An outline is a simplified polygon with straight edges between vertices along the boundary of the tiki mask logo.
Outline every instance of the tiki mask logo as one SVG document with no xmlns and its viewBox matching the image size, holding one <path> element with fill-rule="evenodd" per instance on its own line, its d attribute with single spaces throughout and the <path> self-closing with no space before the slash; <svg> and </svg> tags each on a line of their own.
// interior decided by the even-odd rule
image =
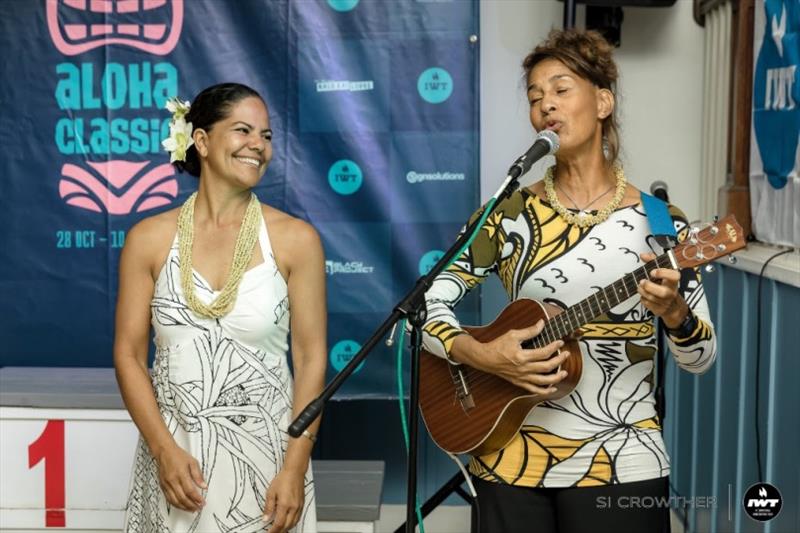
<svg viewBox="0 0 800 533">
<path fill-rule="evenodd" d="M 150 161 L 134 162 L 117 160 L 102 162 L 88 162 L 89 170 L 70 163 L 64 164 L 61 171 L 62 177 L 59 183 L 59 192 L 61 197 L 67 204 L 92 211 L 117 215 L 124 215 L 134 212 L 140 212 L 171 204 L 177 196 L 178 185 L 174 175 L 174 167 L 169 164 L 161 164 L 148 168 Z"/>
<path fill-rule="evenodd" d="M 171 52 L 177 44 L 182 29 L 184 10 L 183 0 L 47 0 L 47 22 L 52 41 L 60 53 L 70 56 L 80 54 L 101 46 L 115 44 L 129 46 L 156 55 L 165 55 Z"/>
</svg>

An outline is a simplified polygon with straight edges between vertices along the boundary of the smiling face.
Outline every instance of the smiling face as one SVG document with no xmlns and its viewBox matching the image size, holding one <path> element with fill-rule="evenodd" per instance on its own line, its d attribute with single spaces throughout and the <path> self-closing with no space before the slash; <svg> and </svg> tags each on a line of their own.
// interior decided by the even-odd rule
<svg viewBox="0 0 800 533">
<path fill-rule="evenodd" d="M 528 89 L 527 93 L 530 106 L 530 121 L 536 131 L 550 129 L 558 134 L 560 143 L 559 156 L 570 155 L 584 150 L 602 146 L 602 123 L 613 111 L 614 100 L 611 91 L 597 87 L 568 68 L 559 60 L 551 58 L 543 60 L 534 66 L 528 77 Z"/>
<path fill-rule="evenodd" d="M 209 131 L 198 129 L 193 133 L 201 164 L 201 175 L 214 176 L 244 188 L 251 188 L 256 185 L 265 171 L 272 157 L 272 132 L 269 127 L 269 120 L 266 104 L 258 97 L 247 97 L 231 105 L 227 117 L 215 123 Z"/>
</svg>

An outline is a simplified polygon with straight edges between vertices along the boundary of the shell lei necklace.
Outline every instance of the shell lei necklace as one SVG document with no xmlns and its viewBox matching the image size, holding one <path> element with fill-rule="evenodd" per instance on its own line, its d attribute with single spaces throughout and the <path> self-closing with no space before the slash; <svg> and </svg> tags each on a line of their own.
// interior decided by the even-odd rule
<svg viewBox="0 0 800 533">
<path fill-rule="evenodd" d="M 252 193 L 236 240 L 233 258 L 228 278 L 216 299 L 208 305 L 199 300 L 195 293 L 193 280 L 192 251 L 194 232 L 194 209 L 197 193 L 195 192 L 186 201 L 182 207 L 178 219 L 179 262 L 182 289 L 188 307 L 198 315 L 214 319 L 221 317 L 228 313 L 234 306 L 240 282 L 251 259 L 260 228 L 259 219 L 261 215 L 259 202 L 256 195 Z"/>
<path fill-rule="evenodd" d="M 589 227 L 604 221 L 618 208 L 621 203 L 625 193 L 626 181 L 624 173 L 620 165 L 615 165 L 614 169 L 616 185 L 616 191 L 614 196 L 610 202 L 603 208 L 593 215 L 581 210 L 575 215 L 562 205 L 558 199 L 554 186 L 554 172 L 555 166 L 551 166 L 547 171 L 543 179 L 546 196 L 548 201 L 556 212 L 569 224 L 583 228 Z M 584 208 L 588 207 L 594 203 L 601 197 L 611 190 L 610 189 L 594 200 Z M 566 197 L 571 199 L 565 192 Z"/>
</svg>

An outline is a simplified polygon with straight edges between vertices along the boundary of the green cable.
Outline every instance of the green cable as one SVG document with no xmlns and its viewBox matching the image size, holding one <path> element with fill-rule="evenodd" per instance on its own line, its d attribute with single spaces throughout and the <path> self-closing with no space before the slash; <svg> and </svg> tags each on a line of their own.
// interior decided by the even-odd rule
<svg viewBox="0 0 800 533">
<path fill-rule="evenodd" d="M 486 205 L 480 220 L 473 233 L 459 251 L 451 260 L 447 265 L 444 270 L 450 267 L 454 263 L 457 258 L 461 256 L 464 252 L 472 243 L 481 229 L 497 198 L 491 198 Z"/>
<path fill-rule="evenodd" d="M 404 438 L 407 454 L 409 453 L 410 439 L 404 402 L 404 388 L 402 372 L 402 365 L 406 320 L 404 319 L 399 322 L 400 332 L 397 347 L 397 373 L 400 413 Z M 417 493 L 415 503 L 415 510 L 420 531 L 420 533 L 425 533 L 419 500 L 419 496 Z"/>
<path fill-rule="evenodd" d="M 407 454 L 408 453 L 410 440 L 404 401 L 404 388 L 402 368 L 403 352 L 404 345 L 406 324 L 407 320 L 404 319 L 399 322 L 399 328 L 400 332 L 397 344 L 396 359 L 398 395 L 402 427 Z M 464 252 L 473 242 L 486 220 L 496 199 L 492 198 L 487 203 L 479 223 L 476 227 L 473 233 L 459 251 L 451 260 L 445 268 L 449 268 L 456 259 L 461 256 Z M 416 497 L 415 507 L 420 533 L 425 533 L 424 525 L 421 513 L 418 494 Z"/>
</svg>

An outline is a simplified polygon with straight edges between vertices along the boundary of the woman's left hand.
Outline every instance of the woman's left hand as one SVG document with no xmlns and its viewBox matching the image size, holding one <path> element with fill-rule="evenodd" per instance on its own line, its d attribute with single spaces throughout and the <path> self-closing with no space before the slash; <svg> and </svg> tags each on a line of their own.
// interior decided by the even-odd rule
<svg viewBox="0 0 800 533">
<path fill-rule="evenodd" d="M 678 291 L 681 274 L 678 270 L 662 268 L 658 268 L 650 272 L 648 280 L 643 280 L 639 283 L 638 290 L 643 305 L 657 316 L 661 317 L 667 327 L 672 328 L 678 327 L 689 310 L 688 305 Z M 642 253 L 641 258 L 646 262 L 656 259 L 654 253 Z"/>
<path fill-rule="evenodd" d="M 304 472 L 297 472 L 284 469 L 279 472 L 270 485 L 267 492 L 264 519 L 273 521 L 268 533 L 284 533 L 294 527 L 298 522 L 302 513 L 304 502 L 304 487 L 305 483 Z"/>
</svg>

